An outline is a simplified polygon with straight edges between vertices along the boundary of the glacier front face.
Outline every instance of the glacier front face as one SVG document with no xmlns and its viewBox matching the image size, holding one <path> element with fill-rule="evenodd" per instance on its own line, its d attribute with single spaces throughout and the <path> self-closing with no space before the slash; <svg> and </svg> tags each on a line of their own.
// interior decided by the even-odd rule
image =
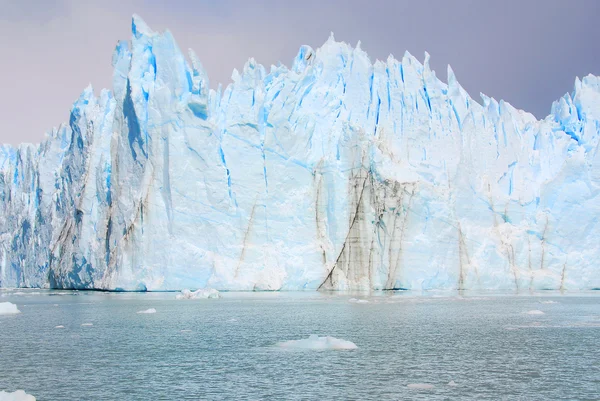
<svg viewBox="0 0 600 401">
<path fill-rule="evenodd" d="M 120 42 L 114 53 L 114 90 L 103 90 L 97 99 L 88 87 L 72 107 L 69 123 L 58 127 L 42 144 L 0 148 L 0 286 L 94 289 L 173 290 L 208 287 L 223 290 L 373 289 L 585 289 L 600 287 L 600 151 L 600 78 L 591 75 L 576 81 L 574 92 L 555 103 L 544 121 L 483 95 L 480 105 L 462 89 L 449 68 L 447 84 L 438 80 L 432 70 L 407 53 L 402 59 L 371 63 L 366 52 L 330 38 L 318 51 L 302 46 L 291 68 L 272 67 L 270 73 L 251 59 L 223 92 L 209 90 L 208 77 L 192 51 L 187 62 L 170 33 L 156 34 L 138 17 L 133 18 L 131 42 Z"/>
</svg>

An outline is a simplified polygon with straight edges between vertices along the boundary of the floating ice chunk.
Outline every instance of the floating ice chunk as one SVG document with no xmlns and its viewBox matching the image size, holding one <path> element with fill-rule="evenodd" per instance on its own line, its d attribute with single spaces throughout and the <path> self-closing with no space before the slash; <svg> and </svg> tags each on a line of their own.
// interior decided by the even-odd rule
<svg viewBox="0 0 600 401">
<path fill-rule="evenodd" d="M 447 385 L 452 387 L 456 387 L 458 385 L 452 380 L 448 383 L 447 384 Z"/>
<path fill-rule="evenodd" d="M 199 289 L 196 291 L 191 291 L 187 289 L 183 289 L 181 293 L 176 296 L 176 299 L 213 299 L 220 298 L 220 294 L 218 290 L 212 289 Z"/>
<path fill-rule="evenodd" d="M 539 303 L 544 304 L 558 304 L 558 302 L 550 300 L 546 301 L 542 301 Z"/>
<path fill-rule="evenodd" d="M 62 325 L 58 325 L 56 326 L 55 327 L 55 328 L 60 329 L 64 328 L 64 326 Z"/>
<path fill-rule="evenodd" d="M 22 390 L 18 390 L 12 393 L 11 393 L 3 391 L 0 391 L 0 401 L 36 401 L 35 397 L 26 393 Z"/>
<path fill-rule="evenodd" d="M 353 342 L 328 336 L 324 337 L 319 337 L 313 334 L 308 339 L 292 340 L 277 343 L 276 345 L 281 348 L 292 349 L 321 350 L 349 350 L 359 348 Z"/>
<path fill-rule="evenodd" d="M 184 330 L 180 330 L 180 332 L 184 333 L 188 333 L 193 331 L 188 329 L 182 329 Z"/>
<path fill-rule="evenodd" d="M 16 307 L 18 306 L 9 302 L 1 302 L 0 305 L 0 315 L 8 315 L 21 313 L 21 311 Z"/>
<path fill-rule="evenodd" d="M 522 313 L 529 315 L 544 315 L 544 312 L 543 312 L 539 310 L 529 310 L 531 311 L 524 312 Z"/>
<path fill-rule="evenodd" d="M 81 325 L 81 326 L 85 327 L 89 327 L 94 325 L 91 323 L 84 323 L 82 324 Z"/>
<path fill-rule="evenodd" d="M 370 302 L 368 300 L 353 298 L 349 299 L 349 302 L 360 304 L 365 304 Z"/>
<path fill-rule="evenodd" d="M 237 319 L 233 318 L 232 318 L 227 321 L 229 322 L 237 322 Z"/>
<path fill-rule="evenodd" d="M 435 386 L 431 384 L 423 383 L 412 383 L 407 385 L 407 388 L 414 389 L 426 390 L 433 389 Z"/>
<path fill-rule="evenodd" d="M 138 311 L 137 314 L 152 314 L 156 313 L 156 309 L 154 308 L 149 308 L 149 309 L 141 311 Z"/>
</svg>

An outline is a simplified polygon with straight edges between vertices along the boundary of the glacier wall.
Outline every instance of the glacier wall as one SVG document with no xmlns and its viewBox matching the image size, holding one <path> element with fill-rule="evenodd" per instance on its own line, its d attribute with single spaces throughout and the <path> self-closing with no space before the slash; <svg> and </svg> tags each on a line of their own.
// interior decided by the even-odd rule
<svg viewBox="0 0 600 401">
<path fill-rule="evenodd" d="M 165 290 L 208 287 L 231 290 L 364 289 L 587 289 L 600 287 L 600 151 L 600 78 L 591 75 L 576 81 L 574 91 L 553 104 L 551 114 L 543 120 L 483 95 L 481 105 L 466 94 L 449 67 L 447 84 L 440 81 L 428 65 L 428 54 L 422 64 L 407 52 L 402 59 L 371 62 L 364 51 L 330 39 L 318 50 L 302 46 L 291 68 L 274 65 L 269 73 L 251 58 L 225 90 L 210 90 L 207 75 L 192 51 L 187 62 L 170 33 L 154 34 L 139 17 L 134 15 L 131 41 L 119 43 L 114 53 L 114 90 L 103 90 L 97 99 L 88 87 L 73 106 L 68 124 L 63 124 L 38 145 L 4 146 L 0 149 L 0 286 L 94 289 Z"/>
</svg>

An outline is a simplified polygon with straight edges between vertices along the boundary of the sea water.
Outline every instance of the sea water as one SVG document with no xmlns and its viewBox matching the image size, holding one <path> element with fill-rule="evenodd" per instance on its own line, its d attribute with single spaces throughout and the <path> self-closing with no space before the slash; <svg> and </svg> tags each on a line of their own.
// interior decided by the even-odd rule
<svg viewBox="0 0 600 401">
<path fill-rule="evenodd" d="M 0 316 L 0 390 L 14 391 L 21 388 L 41 400 L 253 400 L 268 399 L 279 400 L 520 399 L 600 399 L 600 296 L 597 292 L 573 294 L 542 293 L 518 295 L 396 292 L 381 294 L 286 293 L 222 293 L 219 299 L 176 299 L 176 293 L 112 293 L 0 289 L 0 301 L 16 304 L 21 313 Z M 310 347 L 310 336 L 327 337 L 357 345 L 344 348 Z M 288 347 L 281 344 L 304 344 L 300 347 Z"/>
</svg>

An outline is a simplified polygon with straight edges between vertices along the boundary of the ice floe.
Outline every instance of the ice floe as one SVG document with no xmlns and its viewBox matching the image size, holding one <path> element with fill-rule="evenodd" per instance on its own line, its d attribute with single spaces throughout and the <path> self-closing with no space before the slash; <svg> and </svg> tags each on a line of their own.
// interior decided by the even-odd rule
<svg viewBox="0 0 600 401">
<path fill-rule="evenodd" d="M 407 385 L 407 388 L 411 389 L 415 389 L 426 390 L 433 389 L 435 386 L 431 384 L 423 383 L 412 383 Z"/>
<path fill-rule="evenodd" d="M 139 311 L 138 310 L 137 314 L 152 314 L 156 313 L 156 309 L 154 308 L 148 308 L 150 309 Z"/>
<path fill-rule="evenodd" d="M 360 304 L 364 304 L 369 303 L 369 301 L 364 299 L 351 298 L 350 300 L 349 298 L 349 302 L 354 303 Z"/>
<path fill-rule="evenodd" d="M 18 306 L 9 302 L 0 302 L 0 315 L 9 315 L 21 313 L 21 311 L 16 307 Z"/>
<path fill-rule="evenodd" d="M 355 343 L 349 341 L 328 336 L 322 337 L 313 334 L 306 339 L 284 341 L 276 344 L 279 348 L 292 349 L 319 350 L 350 350 L 358 348 Z"/>
<path fill-rule="evenodd" d="M 0 391 L 0 401 L 36 401 L 35 397 L 26 393 L 26 392 L 22 390 L 18 390 L 16 391 L 11 393 L 3 391 Z"/>
</svg>

